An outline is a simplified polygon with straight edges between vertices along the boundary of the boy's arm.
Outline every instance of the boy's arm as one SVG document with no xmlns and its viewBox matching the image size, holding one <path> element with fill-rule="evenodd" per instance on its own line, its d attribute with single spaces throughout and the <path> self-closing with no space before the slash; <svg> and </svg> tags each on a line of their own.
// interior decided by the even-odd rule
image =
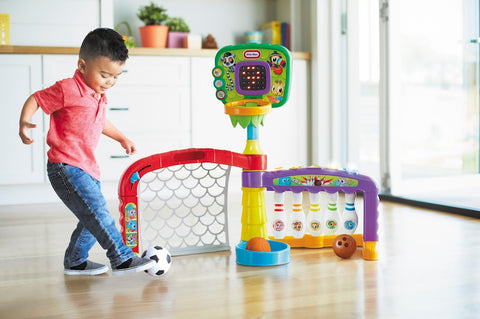
<svg viewBox="0 0 480 319">
<path fill-rule="evenodd" d="M 33 143 L 35 141 L 28 136 L 28 130 L 37 126 L 37 125 L 30 122 L 33 116 L 38 109 L 38 105 L 35 99 L 33 93 L 25 102 L 21 112 L 19 123 L 19 135 L 23 143 L 28 145 Z"/>
<path fill-rule="evenodd" d="M 107 119 L 104 127 L 102 133 L 107 136 L 115 140 L 120 143 L 123 148 L 125 149 L 127 154 L 132 155 L 136 152 L 136 147 L 134 143 L 130 140 L 118 129 Z"/>
</svg>

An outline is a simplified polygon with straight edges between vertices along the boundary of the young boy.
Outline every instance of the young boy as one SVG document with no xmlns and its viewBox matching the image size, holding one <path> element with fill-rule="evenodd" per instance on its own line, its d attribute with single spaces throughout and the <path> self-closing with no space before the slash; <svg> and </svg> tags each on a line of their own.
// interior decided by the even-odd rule
<svg viewBox="0 0 480 319">
<path fill-rule="evenodd" d="M 123 243 L 121 235 L 116 228 L 114 220 L 110 215 L 100 188 L 100 171 L 94 155 L 101 133 L 119 142 L 128 154 L 135 154 L 136 146 L 106 118 L 106 100 L 105 92 L 115 84 L 124 67 L 128 55 L 128 51 L 121 36 L 113 30 L 105 28 L 98 28 L 87 35 L 82 43 L 79 54 L 78 68 L 72 78 L 62 80 L 48 88 L 36 92 L 27 99 L 22 110 L 19 123 L 19 135 L 25 145 L 35 142 L 28 136 L 28 130 L 37 126 L 29 122 L 39 106 L 50 118 L 50 126 L 47 136 L 47 144 L 49 145 L 47 169 L 50 182 L 56 193 L 64 203 L 75 215 L 79 221 L 72 235 L 64 257 L 64 273 L 68 275 L 98 275 L 108 271 L 108 266 L 87 260 L 89 251 L 96 241 L 106 250 L 114 275 L 142 271 L 154 266 L 155 262 L 138 257 Z"/>
</svg>

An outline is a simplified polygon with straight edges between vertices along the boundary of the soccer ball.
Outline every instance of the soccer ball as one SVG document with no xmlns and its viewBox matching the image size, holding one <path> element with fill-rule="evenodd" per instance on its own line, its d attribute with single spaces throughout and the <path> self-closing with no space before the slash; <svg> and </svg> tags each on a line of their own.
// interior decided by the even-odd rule
<svg viewBox="0 0 480 319">
<path fill-rule="evenodd" d="M 150 259 L 156 261 L 156 266 L 144 271 L 150 275 L 157 277 L 164 275 L 170 269 L 172 261 L 171 255 L 168 250 L 159 246 L 152 246 L 143 252 L 141 256 L 143 258 Z"/>
</svg>

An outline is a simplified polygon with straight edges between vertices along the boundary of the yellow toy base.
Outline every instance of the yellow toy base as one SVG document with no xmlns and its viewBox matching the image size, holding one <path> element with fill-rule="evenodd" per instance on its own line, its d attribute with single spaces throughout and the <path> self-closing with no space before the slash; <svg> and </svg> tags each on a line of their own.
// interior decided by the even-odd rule
<svg viewBox="0 0 480 319">
<path fill-rule="evenodd" d="M 378 253 L 377 246 L 378 242 L 374 241 L 367 241 L 363 243 L 363 255 L 364 259 L 369 260 L 377 260 L 378 258 Z"/>
<path fill-rule="evenodd" d="M 305 234 L 302 238 L 295 238 L 292 236 L 287 236 L 282 239 L 276 239 L 272 236 L 269 237 L 270 240 L 279 241 L 288 244 L 292 248 L 318 248 L 333 247 L 333 241 L 339 235 L 329 235 L 313 236 L 309 234 Z M 363 258 L 366 260 L 378 260 L 377 247 L 377 242 L 369 241 L 371 242 L 363 242 L 363 234 L 353 234 L 352 236 L 355 240 L 358 247 L 363 247 Z"/>
</svg>

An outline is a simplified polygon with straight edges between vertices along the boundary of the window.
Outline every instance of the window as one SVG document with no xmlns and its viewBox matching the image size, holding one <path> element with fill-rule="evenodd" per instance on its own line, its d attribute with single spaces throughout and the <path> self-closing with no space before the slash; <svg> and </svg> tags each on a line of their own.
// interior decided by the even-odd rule
<svg viewBox="0 0 480 319">
<path fill-rule="evenodd" d="M 478 0 L 449 1 L 425 0 L 421 1 L 409 0 L 398 1 L 378 0 L 344 0 L 329 2 L 329 39 L 322 38 L 324 25 L 317 26 L 319 43 L 330 43 L 330 115 L 321 124 L 330 126 L 330 139 L 329 158 L 343 165 L 351 165 L 378 181 L 382 193 L 395 197 L 416 201 L 469 209 L 480 210 L 479 118 L 479 11 Z M 316 116 L 321 123 L 323 113 Z"/>
</svg>

